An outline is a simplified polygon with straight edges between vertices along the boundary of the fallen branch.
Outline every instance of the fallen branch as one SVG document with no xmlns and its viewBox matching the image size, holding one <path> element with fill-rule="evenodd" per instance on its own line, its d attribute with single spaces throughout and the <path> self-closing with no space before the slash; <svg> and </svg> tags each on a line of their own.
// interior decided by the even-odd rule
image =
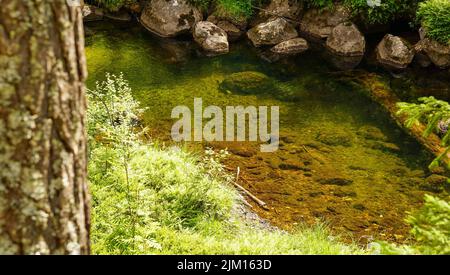
<svg viewBox="0 0 450 275">
<path fill-rule="evenodd" d="M 254 195 L 249 191 L 237 183 L 239 179 L 240 172 L 240 168 L 238 166 L 236 176 L 236 180 L 232 184 L 247 195 L 261 207 L 266 210 L 270 210 L 269 209 L 264 201 L 261 200 Z"/>
</svg>

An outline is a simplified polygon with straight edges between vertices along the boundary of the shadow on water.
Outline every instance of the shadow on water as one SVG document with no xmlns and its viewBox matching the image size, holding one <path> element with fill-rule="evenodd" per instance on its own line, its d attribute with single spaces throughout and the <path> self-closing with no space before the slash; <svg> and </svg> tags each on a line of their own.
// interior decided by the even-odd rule
<svg viewBox="0 0 450 275">
<path fill-rule="evenodd" d="M 348 237 L 365 241 L 372 238 L 404 242 L 409 228 L 404 223 L 405 213 L 420 206 L 425 192 L 420 189 L 429 173 L 426 168 L 431 158 L 417 143 L 406 135 L 371 101 L 356 91 L 354 86 L 337 81 L 331 73 L 332 69 L 319 57 L 312 53 L 305 54 L 287 61 L 270 64 L 258 57 L 258 53 L 244 42 L 232 45 L 230 54 L 212 58 L 202 57 L 197 47 L 188 41 L 164 40 L 157 39 L 137 26 L 122 26 L 96 23 L 91 29 L 86 48 L 89 73 L 88 87 L 93 88 L 95 81 L 102 80 L 106 72 L 123 73 L 141 104 L 148 107 L 144 120 L 150 126 L 153 137 L 170 142 L 170 131 L 173 121 L 170 117 L 173 106 L 184 105 L 193 108 L 193 97 L 202 97 L 204 106 L 211 105 L 221 106 L 252 105 L 280 106 L 280 149 L 274 153 L 260 153 L 258 143 L 242 142 L 215 142 L 192 145 L 193 149 L 208 146 L 218 149 L 227 148 L 231 153 L 225 164 L 233 170 L 240 166 L 242 180 L 241 184 L 269 205 L 269 212 L 254 206 L 255 211 L 276 225 L 287 229 L 304 222 L 312 224 L 319 220 L 327 220 L 335 231 L 342 233 L 352 232 Z M 230 74 L 249 71 L 263 73 L 270 79 L 273 90 L 261 90 L 252 94 L 242 94 L 220 91 L 219 86 Z"/>
</svg>

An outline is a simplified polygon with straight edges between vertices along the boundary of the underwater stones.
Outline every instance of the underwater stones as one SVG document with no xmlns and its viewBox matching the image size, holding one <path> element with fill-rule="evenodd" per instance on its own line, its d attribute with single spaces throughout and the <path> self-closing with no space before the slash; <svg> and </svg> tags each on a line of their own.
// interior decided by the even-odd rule
<svg viewBox="0 0 450 275">
<path fill-rule="evenodd" d="M 255 47 L 275 45 L 287 40 L 294 38 L 298 36 L 297 32 L 294 27 L 290 24 L 283 18 L 277 18 L 269 20 L 268 22 L 259 24 L 251 29 L 247 32 L 247 36 L 252 42 Z"/>
<path fill-rule="evenodd" d="M 243 72 L 234 73 L 229 75 L 220 83 L 219 88 L 222 91 L 227 91 L 244 94 L 259 93 L 266 91 L 271 92 L 273 88 L 273 81 L 269 77 L 262 73 L 253 71 L 247 71 Z"/>
<path fill-rule="evenodd" d="M 212 23 L 207 21 L 201 21 L 196 23 L 193 30 L 193 35 L 194 39 L 203 49 L 208 55 L 216 55 L 228 53 L 229 49 L 229 44 L 227 38 L 227 33 L 223 30 Z"/>
<path fill-rule="evenodd" d="M 244 146 L 229 146 L 228 149 L 230 153 L 243 157 L 251 157 L 257 154 L 256 150 L 252 148 L 248 148 Z"/>
<path fill-rule="evenodd" d="M 349 22 L 339 23 L 336 27 L 335 26 L 332 30 L 326 41 L 326 48 L 331 58 L 330 59 L 335 66 L 340 69 L 346 70 L 355 68 L 361 61 L 364 55 L 365 51 L 365 39 L 361 32 L 358 29 L 355 24 Z"/>
<path fill-rule="evenodd" d="M 359 203 L 355 203 L 357 204 L 353 204 L 352 207 L 357 210 L 362 211 L 366 210 L 366 208 L 363 204 Z"/>
<path fill-rule="evenodd" d="M 289 40 L 281 42 L 270 49 L 271 52 L 282 55 L 292 55 L 301 53 L 305 51 L 309 48 L 308 44 L 306 40 L 302 38 L 294 38 Z"/>
<path fill-rule="evenodd" d="M 310 171 L 311 169 L 307 167 L 302 163 L 298 161 L 292 160 L 286 160 L 279 164 L 278 167 L 283 170 L 295 170 Z"/>
<path fill-rule="evenodd" d="M 340 145 L 345 147 L 349 147 L 351 146 L 353 142 L 352 138 L 347 132 L 336 129 L 335 131 L 326 132 L 320 133 L 316 136 L 316 140 L 321 142 L 327 145 L 333 146 L 337 146 Z"/>
<path fill-rule="evenodd" d="M 378 141 L 372 141 L 368 143 L 368 147 L 376 150 L 394 153 L 398 153 L 402 150 L 395 144 L 386 142 Z"/>
<path fill-rule="evenodd" d="M 445 190 L 449 186 L 448 179 L 447 177 L 441 175 L 433 174 L 426 178 L 424 183 L 420 186 L 422 190 L 433 192 L 435 193 L 439 193 Z"/>
<path fill-rule="evenodd" d="M 89 22 L 103 20 L 104 14 L 103 9 L 93 6 L 88 5 L 84 5 L 82 9 L 82 14 L 84 23 L 85 22 Z"/>
<path fill-rule="evenodd" d="M 377 61 L 383 66 L 388 69 L 395 70 L 401 70 L 406 68 L 412 61 L 414 57 L 415 51 L 414 49 L 407 41 L 400 37 L 391 35 L 392 34 L 386 34 L 382 40 L 377 46 L 376 51 Z"/>
<path fill-rule="evenodd" d="M 367 139 L 372 140 L 386 141 L 388 139 L 387 138 L 379 128 L 372 126 L 363 126 L 358 129 L 357 134 Z"/>
<path fill-rule="evenodd" d="M 322 178 L 318 179 L 318 181 L 320 184 L 329 185 L 336 185 L 341 186 L 350 185 L 353 181 L 353 180 L 340 177 L 331 177 L 327 178 Z"/>
<path fill-rule="evenodd" d="M 152 0 L 144 7 L 140 19 L 141 24 L 150 31 L 162 37 L 172 37 L 189 32 L 194 25 L 202 19 L 202 14 L 198 9 L 192 6 L 185 0 Z"/>
<path fill-rule="evenodd" d="M 333 28 L 339 24 L 348 21 L 350 17 L 350 13 L 344 6 L 340 4 L 336 4 L 333 8 L 329 9 L 318 9 L 314 8 L 307 11 L 302 18 L 300 24 L 300 32 L 306 35 L 306 39 L 310 39 L 314 42 L 323 42 L 331 33 Z"/>
<path fill-rule="evenodd" d="M 357 197 L 357 193 L 353 191 L 347 191 L 349 192 L 343 191 L 336 191 L 332 193 L 334 194 L 333 195 L 340 198 L 349 197 Z"/>
</svg>

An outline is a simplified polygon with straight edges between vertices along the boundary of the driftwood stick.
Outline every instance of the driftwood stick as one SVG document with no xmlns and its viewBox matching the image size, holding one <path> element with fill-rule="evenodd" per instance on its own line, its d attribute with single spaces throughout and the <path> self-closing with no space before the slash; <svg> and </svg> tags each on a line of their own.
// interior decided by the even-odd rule
<svg viewBox="0 0 450 275">
<path fill-rule="evenodd" d="M 261 200 L 254 195 L 249 191 L 237 183 L 237 182 L 239 179 L 240 171 L 240 167 L 237 168 L 236 176 L 236 180 L 234 182 L 233 180 L 233 185 L 243 192 L 259 205 L 262 208 L 266 210 L 270 210 L 269 209 L 264 201 Z"/>
</svg>

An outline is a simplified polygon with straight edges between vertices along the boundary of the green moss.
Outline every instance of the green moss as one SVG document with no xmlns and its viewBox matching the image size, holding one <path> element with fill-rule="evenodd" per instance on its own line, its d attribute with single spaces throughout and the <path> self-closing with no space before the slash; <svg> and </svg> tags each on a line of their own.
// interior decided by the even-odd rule
<svg viewBox="0 0 450 275">
<path fill-rule="evenodd" d="M 248 94 L 270 92 L 274 89 L 274 85 L 273 81 L 267 76 L 259 72 L 249 71 L 232 74 L 226 77 L 221 83 L 219 87 L 223 91 L 229 91 L 237 93 Z"/>
<path fill-rule="evenodd" d="M 428 36 L 433 39 L 442 43 L 450 45 L 450 1 L 446 0 L 430 0 L 420 4 L 419 8 L 417 11 L 417 18 L 422 24 L 426 31 Z"/>
</svg>

